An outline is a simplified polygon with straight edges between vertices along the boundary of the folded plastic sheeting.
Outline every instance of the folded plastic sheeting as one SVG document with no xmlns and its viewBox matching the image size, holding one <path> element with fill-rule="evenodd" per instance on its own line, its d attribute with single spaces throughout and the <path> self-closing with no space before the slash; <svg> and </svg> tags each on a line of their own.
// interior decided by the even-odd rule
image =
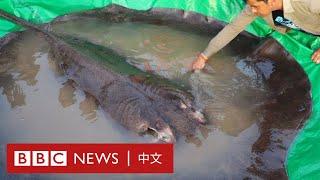
<svg viewBox="0 0 320 180">
<path fill-rule="evenodd" d="M 281 43 L 295 58 L 305 71 L 309 77 L 312 87 L 313 112 L 303 128 L 295 139 L 289 150 L 287 155 L 286 168 L 290 179 L 313 179 L 320 178 L 320 84 L 319 80 L 320 72 L 320 65 L 315 65 L 310 58 L 314 50 L 320 47 L 320 38 L 293 30 L 284 35 L 274 31 L 265 23 L 263 19 L 257 18 L 246 30 L 251 33 L 260 37 L 271 36 Z M 113 4 L 120 5 L 131 9 L 140 10 L 147 10 L 153 8 L 170 8 L 181 9 L 187 11 L 193 11 L 225 22 L 229 22 L 240 12 L 244 5 L 244 0 L 151 0 L 47 0 L 43 1 L 37 0 L 0 0 L 0 8 L 34 23 L 44 23 L 49 22 L 58 16 L 74 12 L 84 11 L 97 8 L 101 8 Z M 0 38 L 10 32 L 21 30 L 21 27 L 4 20 L 0 20 Z"/>
</svg>

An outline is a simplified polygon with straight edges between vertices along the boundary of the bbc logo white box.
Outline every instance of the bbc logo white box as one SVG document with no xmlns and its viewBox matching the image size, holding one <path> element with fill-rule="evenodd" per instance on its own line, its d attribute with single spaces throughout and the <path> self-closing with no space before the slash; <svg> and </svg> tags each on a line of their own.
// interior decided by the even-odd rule
<svg viewBox="0 0 320 180">
<path fill-rule="evenodd" d="M 32 151 L 32 166 L 49 166 L 49 152 L 47 151 Z"/>
<path fill-rule="evenodd" d="M 28 166 L 40 166 L 44 167 L 51 166 L 67 166 L 67 151 L 14 151 L 14 166 L 19 166 L 23 167 Z"/>
<path fill-rule="evenodd" d="M 14 166 L 31 166 L 31 152 L 29 151 L 15 151 L 14 154 Z"/>
<path fill-rule="evenodd" d="M 51 162 L 51 166 L 67 166 L 67 152 L 65 151 L 51 151 L 50 162 Z"/>
</svg>

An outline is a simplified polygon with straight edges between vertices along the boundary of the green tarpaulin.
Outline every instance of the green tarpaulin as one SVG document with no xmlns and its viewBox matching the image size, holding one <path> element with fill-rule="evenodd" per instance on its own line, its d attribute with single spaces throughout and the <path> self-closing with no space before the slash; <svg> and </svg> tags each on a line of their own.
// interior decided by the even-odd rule
<svg viewBox="0 0 320 180">
<path fill-rule="evenodd" d="M 251 25 L 247 27 L 247 31 L 258 36 L 271 36 L 281 43 L 296 59 L 306 72 L 312 84 L 312 90 L 313 110 L 311 116 L 304 127 L 295 139 L 289 150 L 287 155 L 286 168 L 290 179 L 316 179 L 320 178 L 320 84 L 317 79 L 320 74 L 320 65 L 315 65 L 310 58 L 314 50 L 320 47 L 320 38 L 309 35 L 293 30 L 284 35 L 274 31 L 259 17 Z M 244 5 L 243 0 L 152 0 L 0 0 L 0 8 L 34 23 L 42 23 L 49 22 L 56 17 L 62 15 L 74 12 L 83 11 L 107 6 L 111 4 L 117 4 L 129 8 L 139 10 L 146 10 L 152 8 L 174 8 L 197 12 L 214 18 L 222 21 L 229 22 L 240 12 Z M 22 28 L 4 20 L 0 20 L 0 38 L 10 32 L 19 30 Z"/>
</svg>

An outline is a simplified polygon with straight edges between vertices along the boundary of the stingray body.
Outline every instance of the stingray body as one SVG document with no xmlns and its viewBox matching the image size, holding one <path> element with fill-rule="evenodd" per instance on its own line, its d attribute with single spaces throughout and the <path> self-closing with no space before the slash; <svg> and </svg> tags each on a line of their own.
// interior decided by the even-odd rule
<svg viewBox="0 0 320 180">
<path fill-rule="evenodd" d="M 65 44 L 56 44 L 57 46 L 52 48 L 52 55 L 56 56 L 56 59 L 63 60 L 63 67 L 67 75 L 78 84 L 84 91 L 88 92 L 98 99 L 103 108 L 110 114 L 112 118 L 121 122 L 125 127 L 138 133 L 144 133 L 148 131 L 155 133 L 161 140 L 170 142 L 174 140 L 177 134 L 189 137 L 193 136 L 196 128 L 199 122 L 203 121 L 202 117 L 197 116 L 197 112 L 193 106 L 193 96 L 176 84 L 170 82 L 158 76 L 144 72 L 127 63 L 123 57 L 111 50 L 70 36 L 59 36 Z M 88 59 L 88 57 L 93 57 L 93 59 Z"/>
<path fill-rule="evenodd" d="M 149 132 L 154 135 L 160 140 L 166 142 L 174 142 L 179 134 L 188 138 L 194 136 L 196 128 L 203 119 L 195 109 L 192 95 L 178 85 L 158 76 L 144 72 L 127 63 L 124 57 L 118 54 L 112 50 L 74 37 L 59 34 L 50 33 L 37 26 L 31 24 L 4 12 L 0 11 L 0 15 L 16 23 L 39 32 L 43 34 L 50 45 L 51 54 L 60 64 L 68 78 L 76 82 L 83 90 L 96 98 L 104 110 L 109 113 L 112 118 L 118 121 L 128 129 L 140 134 Z"/>
</svg>

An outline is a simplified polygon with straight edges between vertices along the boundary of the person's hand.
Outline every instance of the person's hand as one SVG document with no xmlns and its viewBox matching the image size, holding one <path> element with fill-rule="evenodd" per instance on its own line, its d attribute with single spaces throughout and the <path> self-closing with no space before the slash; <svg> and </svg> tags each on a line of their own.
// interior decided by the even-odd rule
<svg viewBox="0 0 320 180">
<path fill-rule="evenodd" d="M 320 49 L 319 49 L 313 53 L 312 58 L 311 58 L 314 63 L 319 64 L 320 64 Z"/>
<path fill-rule="evenodd" d="M 208 59 L 206 56 L 201 53 L 195 61 L 193 61 L 191 69 L 194 70 L 200 70 L 204 68 L 206 63 Z"/>
<path fill-rule="evenodd" d="M 144 67 L 146 72 L 151 73 L 153 72 L 152 68 L 149 62 L 148 61 L 144 61 Z"/>
</svg>

